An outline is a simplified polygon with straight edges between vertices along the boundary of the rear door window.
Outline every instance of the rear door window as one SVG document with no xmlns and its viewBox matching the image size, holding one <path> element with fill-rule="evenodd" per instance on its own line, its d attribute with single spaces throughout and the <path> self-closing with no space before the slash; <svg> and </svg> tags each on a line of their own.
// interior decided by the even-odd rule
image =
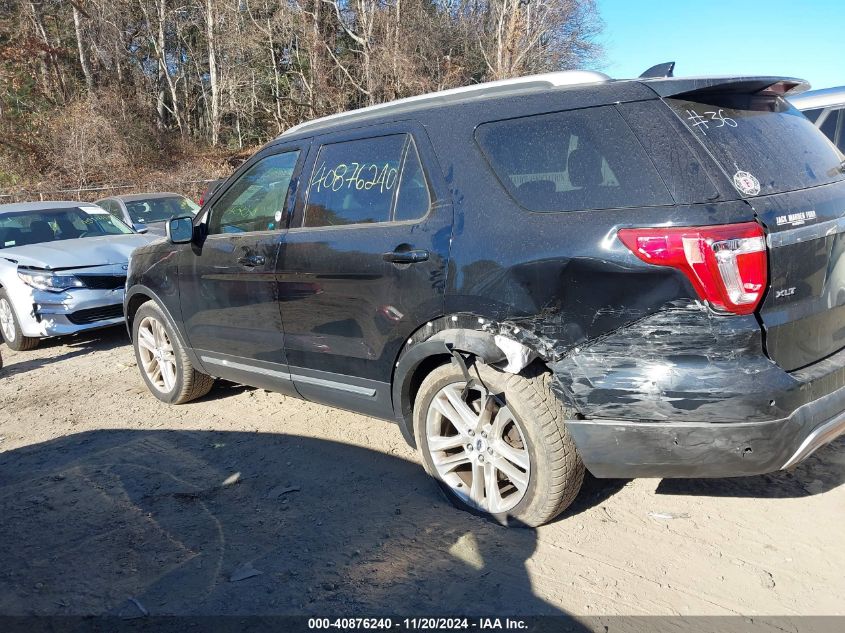
<svg viewBox="0 0 845 633">
<path fill-rule="evenodd" d="M 612 105 L 586 109 L 531 116 L 482 124 L 476 131 L 476 139 L 494 171 L 508 192 L 524 207 L 532 211 L 549 212 L 668 205 L 673 203 L 673 199 L 647 154 L 619 113 Z"/>
<path fill-rule="evenodd" d="M 841 168 L 844 157 L 810 120 L 785 100 L 779 97 L 750 94 L 731 93 L 721 94 L 697 95 L 693 98 L 671 98 L 666 100 L 675 113 L 698 138 L 714 157 L 742 195 L 751 196 L 786 192 L 831 183 L 845 178 Z"/>
<path fill-rule="evenodd" d="M 409 134 L 392 134 L 384 136 L 326 144 L 321 147 L 308 185 L 304 227 L 318 227 L 375 223 L 419 219 L 427 214 L 430 204 L 430 193 L 415 145 Z"/>
</svg>

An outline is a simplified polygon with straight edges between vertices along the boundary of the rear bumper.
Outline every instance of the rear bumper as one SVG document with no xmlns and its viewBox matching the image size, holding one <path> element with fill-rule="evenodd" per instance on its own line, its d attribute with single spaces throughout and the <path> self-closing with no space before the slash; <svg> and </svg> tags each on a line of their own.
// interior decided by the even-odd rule
<svg viewBox="0 0 845 633">
<path fill-rule="evenodd" d="M 842 433 L 845 408 L 845 349 L 798 372 L 786 372 L 764 355 L 760 327 L 753 315 L 728 317 L 714 315 L 704 310 L 676 309 L 659 312 L 573 352 L 552 365 L 557 395 L 577 414 L 567 423 L 584 463 L 598 477 L 720 477 L 762 474 L 793 466 L 824 443 Z"/>
<path fill-rule="evenodd" d="M 571 420 L 567 425 L 586 466 L 594 476 L 606 478 L 655 477 L 697 478 L 757 475 L 794 467 L 822 447 L 845 433 L 845 386 L 835 391 L 800 407 L 788 418 L 763 422 L 713 423 L 636 422 L 605 420 Z"/>
</svg>

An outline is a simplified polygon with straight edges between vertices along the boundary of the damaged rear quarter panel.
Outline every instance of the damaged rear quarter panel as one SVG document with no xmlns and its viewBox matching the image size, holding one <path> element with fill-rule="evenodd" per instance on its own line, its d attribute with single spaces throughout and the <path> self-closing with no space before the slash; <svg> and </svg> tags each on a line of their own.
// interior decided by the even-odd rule
<svg viewBox="0 0 845 633">
<path fill-rule="evenodd" d="M 551 364 L 558 389 L 570 399 L 582 415 L 589 419 L 689 422 L 748 422 L 770 420 L 787 416 L 804 398 L 798 382 L 762 354 L 761 330 L 754 316 L 718 316 L 702 306 L 666 309 L 642 319 L 589 344 Z"/>
<path fill-rule="evenodd" d="M 676 270 L 644 264 L 617 239 L 618 228 L 644 226 L 691 226 L 753 221 L 753 211 L 745 202 L 736 200 L 698 204 L 559 212 L 531 212 L 519 206 L 498 181 L 475 141 L 472 128 L 462 120 L 439 117 L 436 125 L 426 125 L 428 135 L 436 149 L 455 208 L 446 297 L 445 314 L 470 313 L 501 323 L 513 323 L 526 328 L 553 348 L 555 357 L 580 344 L 600 337 L 678 301 L 693 302 L 697 296 L 685 276 Z M 485 121 L 484 104 L 466 104 L 466 117 Z M 524 116 L 530 103 L 512 116 Z"/>
<path fill-rule="evenodd" d="M 453 197 L 455 214 L 446 298 L 446 314 L 474 315 L 488 320 L 492 332 L 511 336 L 535 350 L 555 370 L 559 393 L 584 417 L 610 417 L 635 420 L 712 420 L 726 398 L 738 404 L 734 412 L 719 414 L 729 418 L 774 417 L 788 405 L 749 396 L 757 376 L 778 380 L 778 388 L 789 393 L 789 377 L 764 356 L 760 328 L 754 317 L 719 317 L 702 308 L 688 279 L 678 270 L 643 263 L 618 240 L 617 231 L 623 227 L 700 226 L 754 221 L 753 209 L 729 191 L 713 202 L 652 207 L 540 213 L 522 209 L 496 180 L 467 127 L 444 120 L 427 129 L 442 161 L 446 180 Z M 450 151 L 458 145 L 467 151 Z"/>
</svg>

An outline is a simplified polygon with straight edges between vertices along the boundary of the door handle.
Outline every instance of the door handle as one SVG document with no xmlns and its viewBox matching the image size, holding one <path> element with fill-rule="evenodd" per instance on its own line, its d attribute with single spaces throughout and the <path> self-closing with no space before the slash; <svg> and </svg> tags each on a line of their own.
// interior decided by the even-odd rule
<svg viewBox="0 0 845 633">
<path fill-rule="evenodd" d="M 242 257 L 238 259 L 238 263 L 246 267 L 255 267 L 264 265 L 266 261 L 264 255 L 248 255 Z"/>
<path fill-rule="evenodd" d="M 416 249 L 418 250 L 396 251 L 384 253 L 383 257 L 384 261 L 400 264 L 409 264 L 427 261 L 429 258 L 429 251 L 422 249 Z"/>
</svg>

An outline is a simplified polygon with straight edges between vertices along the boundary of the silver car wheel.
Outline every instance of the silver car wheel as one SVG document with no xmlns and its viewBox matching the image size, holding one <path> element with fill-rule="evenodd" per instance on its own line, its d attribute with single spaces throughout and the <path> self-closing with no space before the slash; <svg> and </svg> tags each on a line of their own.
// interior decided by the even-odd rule
<svg viewBox="0 0 845 633">
<path fill-rule="evenodd" d="M 176 374 L 177 370 L 175 354 L 172 343 L 163 324 L 153 317 L 147 316 L 140 322 L 137 332 L 137 345 L 142 368 L 151 384 L 159 391 L 165 394 L 171 392 L 176 382 Z"/>
<path fill-rule="evenodd" d="M 528 488 L 531 470 L 530 457 L 520 423 L 506 405 L 502 405 L 482 390 L 473 389 L 463 398 L 464 382 L 447 385 L 437 392 L 430 404 L 426 419 L 426 436 L 429 453 L 438 476 L 458 496 L 466 503 L 480 510 L 492 513 L 502 513 L 513 509 L 523 498 Z"/>
<path fill-rule="evenodd" d="M 16 333 L 12 309 L 10 304 L 4 297 L 0 301 L 0 331 L 1 329 L 5 342 L 14 341 L 16 337 Z"/>
</svg>

